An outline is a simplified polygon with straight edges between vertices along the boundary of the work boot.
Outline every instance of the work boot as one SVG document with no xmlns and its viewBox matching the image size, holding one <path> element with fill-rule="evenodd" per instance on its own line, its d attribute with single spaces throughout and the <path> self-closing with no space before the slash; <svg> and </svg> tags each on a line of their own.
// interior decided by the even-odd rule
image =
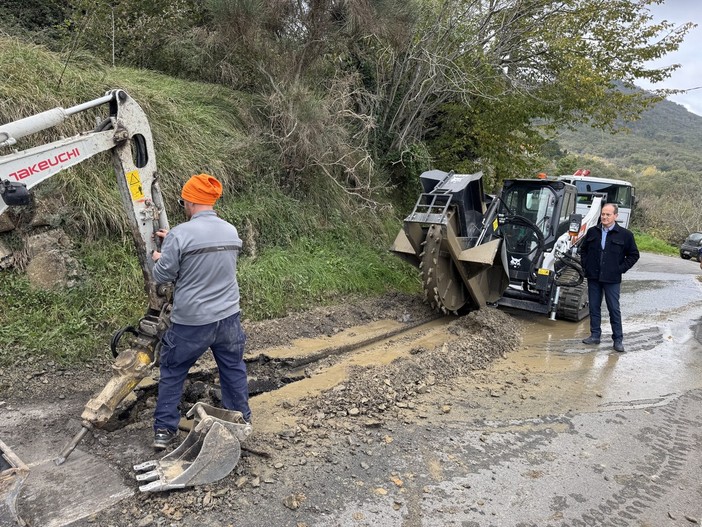
<svg viewBox="0 0 702 527">
<path fill-rule="evenodd" d="M 619 341 L 614 341 L 613 347 L 615 351 L 622 353 L 625 352 L 625 349 L 621 340 L 617 340 Z"/>
<path fill-rule="evenodd" d="M 154 436 L 153 448 L 156 450 L 162 450 L 166 448 L 175 442 L 177 438 L 177 431 L 173 431 L 166 429 L 157 429 Z"/>
<path fill-rule="evenodd" d="M 591 336 L 588 337 L 582 340 L 582 343 L 589 345 L 598 344 L 600 343 L 600 339 L 591 335 Z"/>
</svg>

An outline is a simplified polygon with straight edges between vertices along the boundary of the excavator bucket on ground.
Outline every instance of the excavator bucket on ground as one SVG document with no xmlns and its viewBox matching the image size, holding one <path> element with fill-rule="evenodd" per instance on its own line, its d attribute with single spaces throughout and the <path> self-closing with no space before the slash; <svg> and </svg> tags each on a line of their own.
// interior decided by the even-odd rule
<svg viewBox="0 0 702 527">
<path fill-rule="evenodd" d="M 159 460 L 151 460 L 134 466 L 134 470 L 141 473 L 136 476 L 137 481 L 149 483 L 139 486 L 140 492 L 157 492 L 210 483 L 221 479 L 230 473 L 239 461 L 241 450 L 240 444 L 252 433 L 252 426 L 245 421 L 241 412 L 219 409 L 198 401 L 188 413 L 187 417 L 194 417 L 194 422 L 190 432 L 183 443 L 172 452 Z"/>
<path fill-rule="evenodd" d="M 29 473 L 29 469 L 9 448 L 4 442 L 0 441 L 0 527 L 20 525 L 25 525 L 18 514 L 16 506 L 16 499 L 19 494 L 21 486 Z"/>
</svg>

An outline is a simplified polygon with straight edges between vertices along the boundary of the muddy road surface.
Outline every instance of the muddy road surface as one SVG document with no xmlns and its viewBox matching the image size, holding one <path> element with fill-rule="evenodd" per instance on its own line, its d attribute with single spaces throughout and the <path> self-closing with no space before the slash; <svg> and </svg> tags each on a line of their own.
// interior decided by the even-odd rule
<svg viewBox="0 0 702 527">
<path fill-rule="evenodd" d="M 108 379 L 110 361 L 106 358 L 80 369 L 62 370 L 40 359 L 27 358 L 0 371 L 0 437 L 31 469 L 17 499 L 17 514 L 30 526 L 261 526 L 515 527 L 538 526 L 687 526 L 702 523 L 702 275 L 696 262 L 645 254 L 624 280 L 622 298 L 626 353 L 613 352 L 605 319 L 602 345 L 587 347 L 580 342 L 588 333 L 588 319 L 576 325 L 514 310 L 489 308 L 463 317 L 434 318 L 416 297 L 395 296 L 315 310 L 272 321 L 246 324 L 254 432 L 246 441 L 238 466 L 224 479 L 202 486 L 154 494 L 140 494 L 132 465 L 153 458 L 151 424 L 155 387 L 146 382 L 107 430 L 88 435 L 65 464 L 57 468 L 52 461 L 79 428 L 82 406 Z M 183 410 L 199 399 L 217 403 L 217 382 L 212 364 L 204 359 L 187 383 Z"/>
</svg>

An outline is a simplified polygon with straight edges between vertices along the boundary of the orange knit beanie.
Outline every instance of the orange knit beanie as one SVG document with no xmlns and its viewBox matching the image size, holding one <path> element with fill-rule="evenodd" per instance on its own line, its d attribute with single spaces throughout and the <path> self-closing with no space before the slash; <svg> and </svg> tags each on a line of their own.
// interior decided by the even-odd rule
<svg viewBox="0 0 702 527">
<path fill-rule="evenodd" d="M 181 194 L 183 199 L 196 204 L 213 205 L 222 194 L 222 184 L 214 177 L 205 173 L 197 175 L 193 175 L 184 185 Z"/>
</svg>

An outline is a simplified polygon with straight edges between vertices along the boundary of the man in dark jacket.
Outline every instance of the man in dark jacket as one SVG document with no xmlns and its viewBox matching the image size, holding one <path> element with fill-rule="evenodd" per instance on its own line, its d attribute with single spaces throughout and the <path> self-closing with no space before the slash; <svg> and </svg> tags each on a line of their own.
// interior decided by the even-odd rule
<svg viewBox="0 0 702 527">
<path fill-rule="evenodd" d="M 601 213 L 601 223 L 589 229 L 580 247 L 581 262 L 588 284 L 590 327 L 591 335 L 582 341 L 586 344 L 599 344 L 601 336 L 601 311 L 602 297 L 604 296 L 609 314 L 612 330 L 613 347 L 618 352 L 624 352 L 622 323 L 619 301 L 622 274 L 628 271 L 638 260 L 640 255 L 632 233 L 616 223 L 618 208 L 616 204 L 604 204 Z"/>
</svg>

